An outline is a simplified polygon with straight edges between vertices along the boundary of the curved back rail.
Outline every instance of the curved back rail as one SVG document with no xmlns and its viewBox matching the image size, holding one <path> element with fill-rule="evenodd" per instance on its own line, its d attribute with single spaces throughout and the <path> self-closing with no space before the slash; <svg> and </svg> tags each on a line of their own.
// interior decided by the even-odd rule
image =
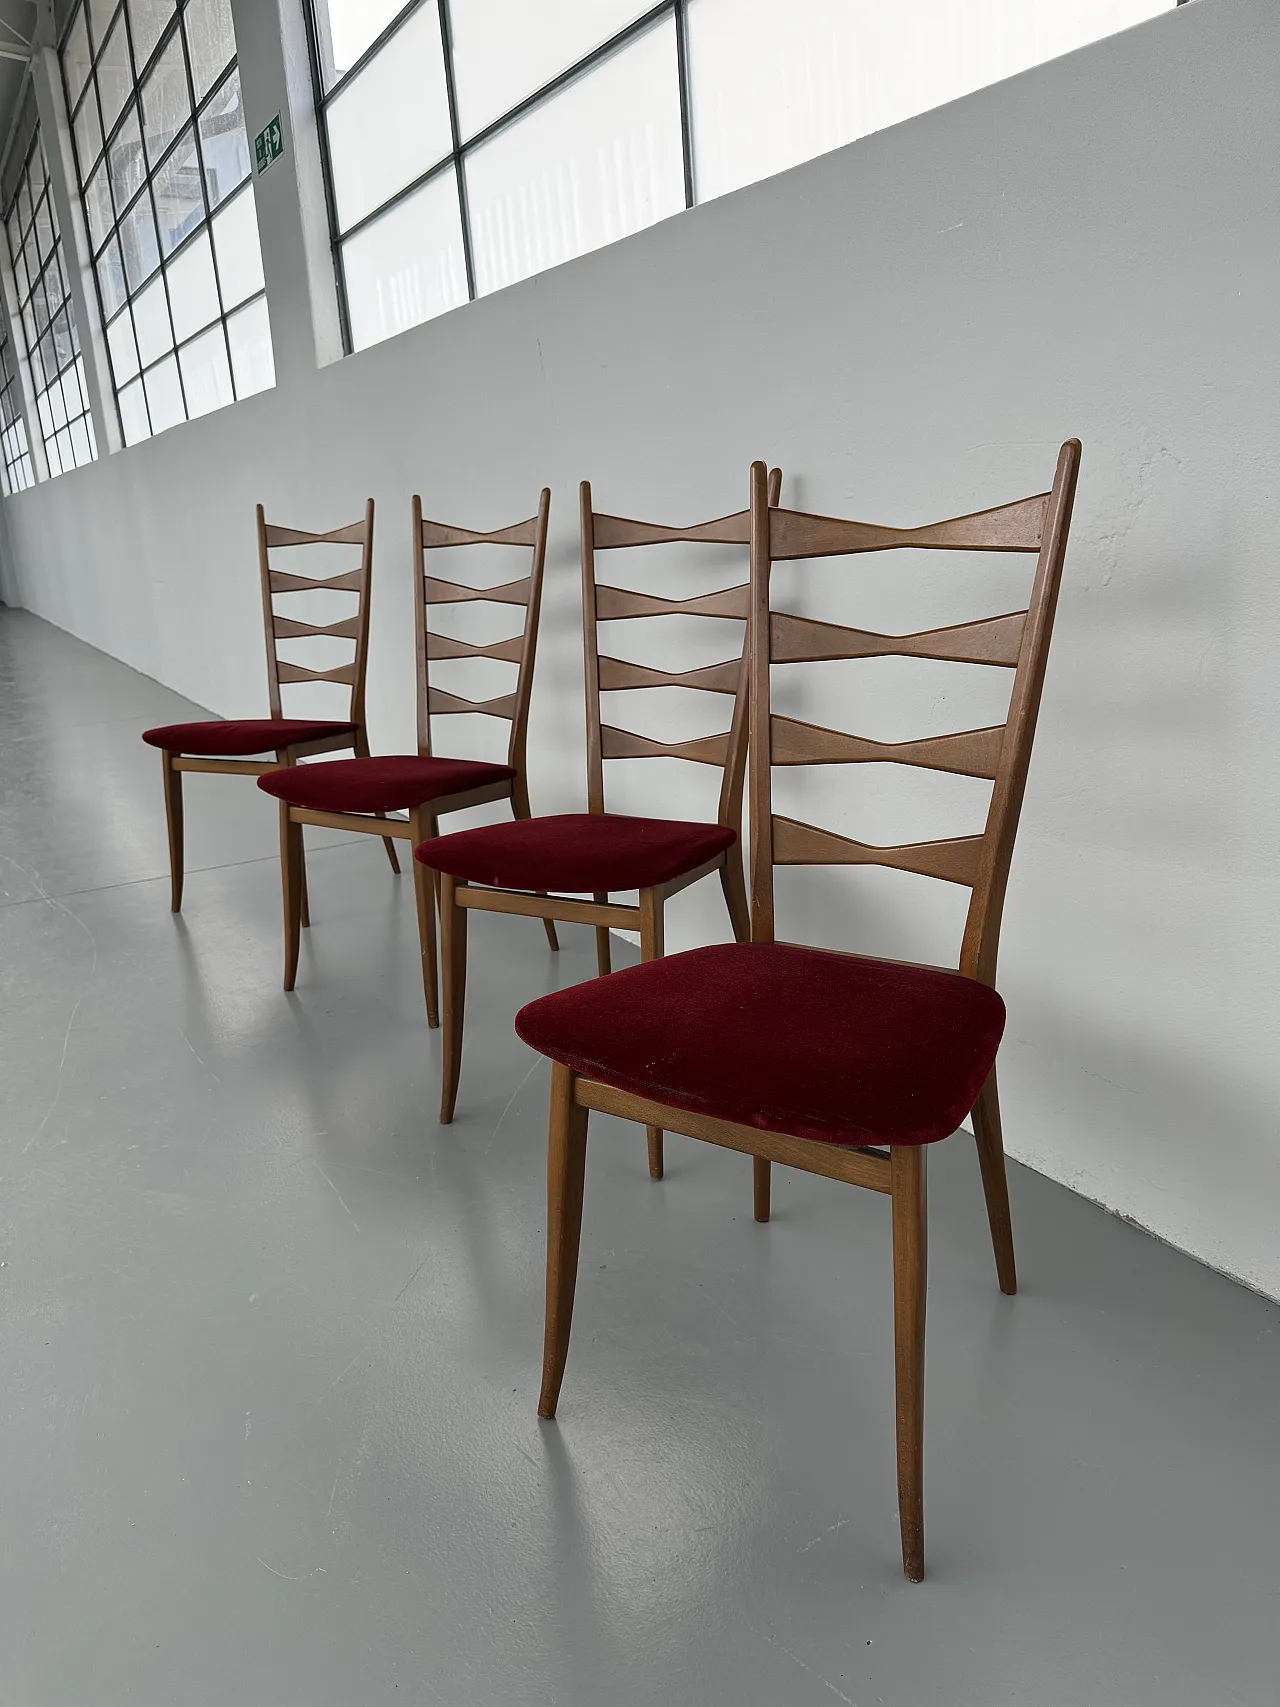
<svg viewBox="0 0 1280 1707">
<path fill-rule="evenodd" d="M 420 496 L 413 496 L 412 513 L 415 589 L 418 736 L 420 753 L 426 757 L 432 753 L 431 715 L 478 714 L 510 720 L 507 763 L 523 777 L 529 712 L 539 622 L 550 507 L 550 490 L 544 487 L 535 516 L 488 533 L 423 519 Z M 478 588 L 433 577 L 427 571 L 427 550 L 477 544 L 523 547 L 532 552 L 529 573 L 519 580 Z M 428 610 L 433 605 L 473 602 L 524 607 L 525 617 L 521 633 L 507 640 L 485 645 L 455 639 L 429 631 Z M 430 685 L 430 660 L 484 657 L 517 665 L 517 678 L 513 693 L 482 701 L 473 701 Z"/>
<path fill-rule="evenodd" d="M 580 486 L 587 751 L 588 808 L 591 813 L 604 813 L 604 760 L 673 757 L 720 767 L 723 774 L 716 822 L 739 829 L 746 765 L 748 664 L 745 640 L 750 598 L 750 582 L 681 600 L 624 589 L 597 582 L 595 551 L 632 548 L 671 543 L 750 544 L 750 510 L 685 527 L 666 526 L 593 512 L 589 481 Z M 743 620 L 743 642 L 738 653 L 724 661 L 682 672 L 670 672 L 599 653 L 598 622 L 654 618 L 673 614 Z M 601 692 L 655 688 L 674 686 L 733 696 L 733 716 L 728 732 L 667 744 L 602 722 Z M 767 474 L 764 488 L 767 505 L 777 505 L 783 476 L 777 467 Z"/>
<path fill-rule="evenodd" d="M 751 701 L 752 939 L 771 942 L 774 932 L 774 866 L 803 864 L 881 865 L 962 885 L 972 890 L 958 966 L 962 973 L 988 984 L 994 983 L 1001 914 L 1037 718 L 1079 467 L 1080 441 L 1070 440 L 1062 445 L 1051 490 L 998 508 L 912 529 L 890 528 L 771 508 L 763 463 L 753 465 L 751 512 Z M 860 554 L 903 548 L 1027 553 L 1037 557 L 1028 608 L 982 620 L 910 635 L 881 635 L 770 610 L 770 570 L 775 561 Z M 901 743 L 884 743 L 771 714 L 771 665 L 889 655 L 945 660 L 1014 670 L 1009 709 L 1004 724 Z M 984 831 L 974 836 L 888 847 L 864 844 L 772 812 L 772 766 L 890 762 L 990 779 L 993 787 Z"/>
<path fill-rule="evenodd" d="M 320 681 L 344 684 L 350 688 L 348 720 L 364 729 L 374 515 L 374 500 L 368 499 L 363 521 L 320 534 L 267 523 L 262 504 L 256 510 L 270 709 L 273 720 L 282 718 L 281 685 Z M 322 577 L 273 569 L 270 554 L 274 550 L 318 544 L 340 544 L 360 547 L 359 568 Z M 356 611 L 351 617 L 325 625 L 310 624 L 276 613 L 275 596 L 318 589 L 356 594 Z M 326 670 L 309 669 L 279 657 L 279 640 L 320 636 L 353 641 L 352 661 Z"/>
</svg>

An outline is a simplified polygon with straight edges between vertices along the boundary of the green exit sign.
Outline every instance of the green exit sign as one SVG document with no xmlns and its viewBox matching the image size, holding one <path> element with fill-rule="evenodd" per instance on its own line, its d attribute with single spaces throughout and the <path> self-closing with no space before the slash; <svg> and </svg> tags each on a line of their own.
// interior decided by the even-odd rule
<svg viewBox="0 0 1280 1707">
<path fill-rule="evenodd" d="M 257 173 L 261 174 L 277 159 L 282 156 L 284 149 L 282 124 L 279 114 L 254 138 L 254 147 Z"/>
</svg>

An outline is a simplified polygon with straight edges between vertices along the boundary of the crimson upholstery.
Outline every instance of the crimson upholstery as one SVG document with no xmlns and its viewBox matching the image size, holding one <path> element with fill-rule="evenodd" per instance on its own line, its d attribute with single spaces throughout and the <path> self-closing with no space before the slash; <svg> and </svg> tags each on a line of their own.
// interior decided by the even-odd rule
<svg viewBox="0 0 1280 1707">
<path fill-rule="evenodd" d="M 519 820 L 459 832 L 435 839 L 416 850 L 418 860 L 459 879 L 496 887 L 544 892 L 597 893 L 625 891 L 659 885 L 697 868 L 735 844 L 736 832 L 716 825 L 603 814 L 568 814 Z"/>
<path fill-rule="evenodd" d="M 698 949 L 626 969 L 541 998 L 517 1013 L 516 1032 L 535 1050 L 595 1080 L 663 1104 L 761 1129 L 847 1146 L 928 1144 L 950 1135 L 970 1111 L 994 1062 L 1006 1015 L 998 993 L 960 974 L 791 945 L 734 943 Z"/>
<path fill-rule="evenodd" d="M 260 720 L 208 720 L 154 728 L 144 732 L 142 739 L 149 744 L 173 754 L 207 757 L 243 757 L 275 752 L 283 748 L 345 734 L 355 735 L 357 727 L 354 723 L 307 720 Z"/>
<path fill-rule="evenodd" d="M 517 773 L 509 766 L 459 759 L 410 756 L 386 756 L 338 760 L 275 770 L 259 777 L 257 786 L 276 797 L 303 808 L 340 812 L 377 813 L 409 808 L 451 795 L 513 779 Z"/>
</svg>

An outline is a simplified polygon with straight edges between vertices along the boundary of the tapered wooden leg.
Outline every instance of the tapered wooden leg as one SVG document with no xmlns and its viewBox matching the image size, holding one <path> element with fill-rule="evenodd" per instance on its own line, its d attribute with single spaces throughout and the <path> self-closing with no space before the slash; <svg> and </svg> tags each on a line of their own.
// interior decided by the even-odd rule
<svg viewBox="0 0 1280 1707">
<path fill-rule="evenodd" d="M 163 781 L 171 871 L 171 912 L 181 911 L 184 881 L 184 829 L 182 773 L 175 768 L 172 755 L 162 751 Z"/>
<path fill-rule="evenodd" d="M 750 938 L 750 913 L 743 871 L 737 846 L 728 850 L 720 872 L 721 885 L 736 942 L 748 942 Z"/>
<path fill-rule="evenodd" d="M 383 843 L 390 866 L 394 874 L 400 875 L 401 869 L 394 839 L 390 836 L 383 836 Z"/>
<path fill-rule="evenodd" d="M 608 975 L 611 971 L 610 934 L 608 927 L 597 926 L 595 930 L 597 955 L 598 975 Z M 608 900 L 608 893 L 595 893 L 592 898 L 598 903 L 605 904 Z"/>
<path fill-rule="evenodd" d="M 543 1376 L 538 1412 L 546 1420 L 555 1416 L 567 1358 L 574 1302 L 582 1220 L 588 1112 L 574 1102 L 575 1074 L 568 1068 L 553 1062 L 548 1145 L 548 1176 L 546 1300 Z"/>
<path fill-rule="evenodd" d="M 771 1210 L 771 1165 L 770 1160 L 753 1156 L 754 1217 L 757 1222 L 766 1223 L 770 1220 Z"/>
<path fill-rule="evenodd" d="M 292 819 L 289 803 L 282 801 L 280 805 L 280 853 L 281 861 L 285 959 L 283 988 L 291 992 L 295 986 L 299 947 L 303 891 L 302 826 Z"/>
<path fill-rule="evenodd" d="M 462 1055 L 467 961 L 467 910 L 456 903 L 457 880 L 448 874 L 442 874 L 440 893 L 442 992 L 442 1079 L 440 1124 L 451 1123 L 454 1115 Z"/>
<path fill-rule="evenodd" d="M 549 947 L 552 952 L 558 952 L 560 948 L 555 922 L 548 918 L 543 921 Z"/>
<path fill-rule="evenodd" d="M 436 910 L 436 892 L 433 870 L 414 858 L 413 869 L 420 938 L 420 946 L 428 1025 L 432 1029 L 439 1027 L 439 1013 L 437 975 Z M 435 819 L 423 809 L 415 808 L 410 811 L 411 842 L 413 847 L 434 838 L 436 831 Z"/>
<path fill-rule="evenodd" d="M 1005 1159 L 995 1071 L 994 1067 L 972 1111 L 972 1116 L 999 1285 L 1004 1294 L 1014 1296 L 1018 1290 Z"/>
<path fill-rule="evenodd" d="M 924 1576 L 923 1457 L 927 1235 L 926 1152 L 923 1146 L 898 1147 L 891 1149 L 896 1385 L 897 1469 L 903 1567 L 908 1580 L 919 1582 Z"/>
<path fill-rule="evenodd" d="M 639 897 L 641 918 L 641 963 L 648 962 L 662 957 L 664 952 L 664 923 L 663 900 L 660 892 L 655 890 L 642 890 Z M 664 1174 L 664 1149 L 662 1128 L 646 1127 L 650 1178 L 656 1181 L 661 1180 Z"/>
<path fill-rule="evenodd" d="M 298 860 L 301 896 L 299 917 L 301 926 L 306 929 L 310 926 L 309 901 L 309 893 L 305 853 L 305 839 L 301 824 L 298 828 Z"/>
</svg>

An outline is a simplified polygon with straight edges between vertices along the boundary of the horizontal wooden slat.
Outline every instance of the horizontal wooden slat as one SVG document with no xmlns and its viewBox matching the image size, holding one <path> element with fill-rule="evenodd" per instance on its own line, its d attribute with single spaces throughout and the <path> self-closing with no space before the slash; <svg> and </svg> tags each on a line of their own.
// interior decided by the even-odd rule
<svg viewBox="0 0 1280 1707">
<path fill-rule="evenodd" d="M 579 1106 L 679 1134 L 884 1193 L 891 1192 L 890 1162 L 879 1152 L 786 1135 L 655 1102 L 581 1076 L 574 1082 L 574 1100 Z M 750 1049 L 751 1039 L 744 1034 L 743 1049 Z"/>
<path fill-rule="evenodd" d="M 682 600 L 662 598 L 654 595 L 597 584 L 596 593 L 596 614 L 599 621 L 620 620 L 669 614 L 710 616 L 731 619 L 746 619 L 749 609 L 749 586 L 743 585 Z"/>
<path fill-rule="evenodd" d="M 269 578 L 271 593 L 281 593 L 316 589 L 338 591 L 360 591 L 363 584 L 364 570 L 355 570 L 342 575 L 328 578 L 317 578 L 293 574 L 282 571 L 272 571 Z"/>
<path fill-rule="evenodd" d="M 315 533 L 267 524 L 264 529 L 267 548 L 324 543 L 330 543 L 364 545 L 366 523 L 361 521 L 326 533 Z"/>
<path fill-rule="evenodd" d="M 638 929 L 641 922 L 639 908 L 620 904 L 588 902 L 561 896 L 548 896 L 504 889 L 491 889 L 460 884 L 455 891 L 455 899 L 460 908 L 550 919 L 560 922 L 587 924 L 619 929 Z"/>
<path fill-rule="evenodd" d="M 897 656 L 1013 667 L 1017 664 L 1027 612 L 1022 611 L 946 628 L 896 636 L 864 631 L 783 613 L 772 613 L 770 621 L 771 658 L 774 663 Z"/>
<path fill-rule="evenodd" d="M 512 694 L 481 702 L 469 700 L 432 686 L 429 690 L 429 711 L 436 714 L 451 714 L 480 713 L 509 719 L 515 716 L 516 696 Z"/>
<path fill-rule="evenodd" d="M 741 659 L 735 659 L 679 673 L 671 673 L 602 655 L 598 659 L 600 689 L 607 691 L 673 686 L 730 694 L 736 693 L 742 669 Z"/>
<path fill-rule="evenodd" d="M 457 640 L 451 637 L 430 632 L 427 636 L 427 657 L 432 660 L 480 657 L 516 663 L 521 663 L 524 647 L 524 636 L 518 635 L 506 640 L 486 645 Z"/>
<path fill-rule="evenodd" d="M 909 765 L 994 780 L 1005 731 L 1004 725 L 899 743 L 883 743 L 786 717 L 771 716 L 771 762 L 781 765 L 882 762 Z"/>
<path fill-rule="evenodd" d="M 750 536 L 749 512 L 741 511 L 734 514 L 686 527 L 673 527 L 597 513 L 593 517 L 594 543 L 597 549 L 616 549 L 667 542 L 687 542 L 748 544 Z"/>
<path fill-rule="evenodd" d="M 492 532 L 482 532 L 424 519 L 422 523 L 422 545 L 427 548 L 433 548 L 482 543 L 533 546 L 536 540 L 537 518 L 535 517 Z"/>
<path fill-rule="evenodd" d="M 888 847 L 864 844 L 786 817 L 773 817 L 773 857 L 775 865 L 876 865 L 913 872 L 971 887 L 976 880 L 983 842 L 981 836 Z"/>
<path fill-rule="evenodd" d="M 275 636 L 279 639 L 324 636 L 335 638 L 359 639 L 359 618 L 354 616 L 328 625 L 314 625 L 298 621 L 273 613 L 273 625 Z"/>
<path fill-rule="evenodd" d="M 771 512 L 771 556 L 781 560 L 884 550 L 904 547 L 937 549 L 1036 552 L 1040 547 L 1050 494 L 1046 493 L 997 508 L 915 528 L 900 529 L 779 509 Z"/>
<path fill-rule="evenodd" d="M 528 605 L 530 577 L 500 585 L 476 588 L 439 579 L 428 575 L 424 578 L 426 602 L 432 604 L 484 601 L 507 604 Z"/>
<path fill-rule="evenodd" d="M 722 767 L 727 762 L 729 735 L 724 733 L 671 744 L 664 744 L 634 733 L 603 724 L 601 730 L 601 750 L 603 759 L 674 757 Z"/>
<path fill-rule="evenodd" d="M 323 671 L 307 669 L 292 663 L 281 660 L 277 662 L 277 673 L 279 682 L 283 684 L 322 681 L 355 685 L 355 663 L 351 663 Z"/>
</svg>

